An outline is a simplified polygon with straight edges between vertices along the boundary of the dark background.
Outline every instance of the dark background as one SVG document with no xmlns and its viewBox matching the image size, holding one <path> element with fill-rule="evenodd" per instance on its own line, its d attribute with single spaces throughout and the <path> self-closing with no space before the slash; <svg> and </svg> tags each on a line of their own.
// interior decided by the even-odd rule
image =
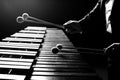
<svg viewBox="0 0 120 80">
<path fill-rule="evenodd" d="M 98 0 L 0 0 L 0 40 L 24 28 L 29 25 L 33 25 L 30 23 L 26 23 L 18 24 L 16 21 L 16 17 L 20 15 L 25 12 L 32 16 L 55 23 L 60 24 L 64 24 L 66 21 L 71 20 L 78 20 L 80 19 L 90 11 L 95 5 L 97 1 Z"/>
</svg>

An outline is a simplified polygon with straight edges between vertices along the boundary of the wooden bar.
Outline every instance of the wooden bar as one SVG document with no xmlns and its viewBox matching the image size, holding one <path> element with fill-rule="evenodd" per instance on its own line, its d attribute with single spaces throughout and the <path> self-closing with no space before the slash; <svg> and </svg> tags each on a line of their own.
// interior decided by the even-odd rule
<svg viewBox="0 0 120 80">
<path fill-rule="evenodd" d="M 59 60 L 63 59 L 61 60 L 79 60 L 81 59 L 76 56 L 65 56 L 61 57 L 63 56 L 59 57 L 61 56 L 55 57 L 56 56 L 47 57 L 43 57 L 39 56 L 41 57 L 37 57 L 37 59 L 51 59 L 52 61 L 52 59 L 56 60 L 60 59 Z"/>
<path fill-rule="evenodd" d="M 33 26 L 29 26 L 24 29 L 26 30 L 37 30 L 41 31 L 42 30 L 46 30 L 48 28 L 44 27 L 39 27 Z"/>
<path fill-rule="evenodd" d="M 55 38 L 51 37 L 47 38 L 49 37 L 45 37 L 45 42 L 53 42 L 51 41 L 60 42 L 64 42 L 65 41 L 66 42 L 70 40 L 62 38 L 61 39 L 59 38 Z M 46 34 L 46 36 L 47 36 L 47 35 Z"/>
<path fill-rule="evenodd" d="M 18 53 L 23 53 L 32 54 L 36 54 L 38 52 L 36 51 L 31 51 L 21 50 L 17 50 L 5 49 L 0 49 L 0 52 L 5 52 Z"/>
<path fill-rule="evenodd" d="M 77 60 L 68 59 L 64 60 L 66 59 L 41 59 L 39 58 L 36 60 L 41 61 L 48 61 L 49 63 L 49 61 L 62 62 L 75 62 L 78 61 L 76 62 L 81 61 L 83 60 L 75 59 Z"/>
<path fill-rule="evenodd" d="M 15 75 L 11 74 L 0 74 L 0 79 L 3 80 L 24 80 L 26 76 L 24 75 L 17 75 L 13 74 Z"/>
<path fill-rule="evenodd" d="M 9 41 L 18 42 L 23 42 L 36 43 L 42 43 L 43 39 L 35 39 L 23 38 L 18 38 L 8 37 L 4 39 L 1 40 L 5 41 Z"/>
<path fill-rule="evenodd" d="M 67 56 L 71 55 L 78 56 L 81 54 L 78 52 L 71 52 L 67 51 L 69 52 L 65 51 L 67 52 L 61 51 L 57 53 L 59 54 L 57 55 L 61 55 L 62 56 L 63 54 L 63 57 L 69 55 Z M 39 55 L 53 55 L 53 56 L 57 54 L 53 54 L 52 51 L 48 50 L 49 51 L 41 51 L 41 54 Z M 44 50 L 44 49 L 43 48 L 43 50 Z"/>
<path fill-rule="evenodd" d="M 91 73 L 95 71 L 93 71 L 89 68 L 78 68 L 80 69 L 76 68 L 42 68 L 38 67 L 40 68 L 34 68 L 34 70 L 32 71 L 37 72 L 78 72 L 87 73 L 85 72 Z"/>
<path fill-rule="evenodd" d="M 58 42 L 60 41 L 57 42 L 56 40 L 54 41 L 50 41 L 46 42 L 48 41 L 44 42 L 45 46 L 50 46 L 54 45 L 61 44 L 64 46 L 70 46 L 71 47 L 72 46 L 73 48 L 73 44 L 70 42 L 66 42 L 62 41 Z"/>
<path fill-rule="evenodd" d="M 83 62 L 53 62 L 55 61 L 51 62 L 53 61 L 49 62 L 45 61 L 40 61 L 39 63 L 39 61 L 35 64 L 43 64 L 44 66 L 44 64 L 48 65 L 52 64 L 50 65 L 89 65 L 87 63 Z"/>
<path fill-rule="evenodd" d="M 15 52 L 17 53 L 13 52 L 0 52 L 0 54 L 7 55 L 14 55 L 27 56 L 35 56 L 37 54 L 31 53 L 27 53 L 23 52 L 25 53 Z"/>
<path fill-rule="evenodd" d="M 32 80 L 103 80 L 98 77 L 99 76 L 93 75 L 84 75 L 84 74 L 80 76 L 42 76 L 38 75 L 40 76 L 36 75 L 32 76 L 31 79 Z"/>
<path fill-rule="evenodd" d="M 31 43 L 32 44 L 26 43 L 22 43 L 10 42 L 0 42 L 0 45 L 9 45 L 13 46 L 11 45 L 16 46 L 33 46 L 36 47 L 34 46 L 39 47 L 40 45 L 41 44 Z"/>
<path fill-rule="evenodd" d="M 52 65 L 39 64 L 37 64 L 32 67 L 43 68 L 86 68 L 84 67 L 89 68 L 89 66 L 85 65 L 63 65 L 59 64 L 55 65 L 51 64 Z"/>
<path fill-rule="evenodd" d="M 20 62 L 28 62 L 32 63 L 33 61 L 33 59 L 27 59 L 15 58 L 8 58 L 0 57 L 0 61 L 13 61 L 17 62 L 15 61 Z"/>
<path fill-rule="evenodd" d="M 85 77 L 90 76 L 98 76 L 94 73 L 87 73 L 75 72 L 33 72 L 32 76 L 33 75 L 46 76 L 87 76 Z"/>
<path fill-rule="evenodd" d="M 66 54 L 58 53 L 57 55 L 55 54 L 50 53 L 48 54 L 40 54 L 40 57 L 64 57 L 62 58 L 69 57 L 75 57 L 79 56 L 81 59 L 82 57 L 78 55 L 80 54 L 74 54 L 76 55 L 70 54 Z"/>
<path fill-rule="evenodd" d="M 39 48 L 40 47 L 28 46 L 20 46 L 8 45 L 0 45 L 0 48 L 6 48 L 10 49 L 8 48 L 13 49 L 11 48 L 16 49 L 26 49 L 24 50 L 29 49 L 35 50 L 33 49 L 38 50 Z"/>
<path fill-rule="evenodd" d="M 32 63 L 26 62 L 19 62 L 15 61 L 17 62 L 13 61 L 0 61 L 0 65 L 13 65 L 18 66 L 16 65 L 23 66 L 31 66 Z"/>
<path fill-rule="evenodd" d="M 42 39 L 46 36 L 43 34 L 32 34 L 28 33 L 30 34 L 26 33 L 16 33 L 10 36 L 13 37 L 20 37 L 25 38 L 23 37 L 28 38 L 41 38 L 39 39 L 43 38 Z"/>
<path fill-rule="evenodd" d="M 22 30 L 18 32 L 24 33 L 28 33 L 41 34 L 45 34 L 47 32 L 45 31 L 41 31 L 29 30 Z"/>
<path fill-rule="evenodd" d="M 25 49 L 37 49 L 42 45 L 38 44 L 33 43 L 35 44 L 31 43 L 33 44 L 26 43 L 22 43 L 10 42 L 0 42 L 0 48 L 15 48 L 20 49 L 18 48 Z"/>
<path fill-rule="evenodd" d="M 15 69 L 30 69 L 31 66 L 19 65 L 6 65 L 0 64 L 0 68 L 4 68 Z"/>
</svg>

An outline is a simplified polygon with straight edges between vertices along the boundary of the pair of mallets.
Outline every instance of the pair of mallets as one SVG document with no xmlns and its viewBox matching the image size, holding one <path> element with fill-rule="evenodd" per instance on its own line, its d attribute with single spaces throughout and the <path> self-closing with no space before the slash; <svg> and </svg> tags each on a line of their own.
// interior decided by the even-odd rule
<svg viewBox="0 0 120 80">
<path fill-rule="evenodd" d="M 46 21 L 39 19 L 31 16 L 30 17 L 28 13 L 23 13 L 22 16 L 18 16 L 16 19 L 16 20 L 18 23 L 29 22 L 33 23 L 44 24 L 53 26 L 60 29 L 64 29 L 63 25 L 60 25 L 56 24 Z M 120 43 L 114 43 L 112 44 L 106 48 L 102 49 L 97 49 L 85 48 L 86 50 L 90 50 L 101 51 L 105 53 L 106 53 L 112 50 L 113 51 L 116 47 L 117 49 L 119 45 L 120 47 Z M 51 49 L 54 54 L 58 53 L 63 47 L 62 44 L 57 44 L 56 47 L 54 47 Z M 78 48 L 76 49 L 81 49 L 79 48 Z"/>
</svg>

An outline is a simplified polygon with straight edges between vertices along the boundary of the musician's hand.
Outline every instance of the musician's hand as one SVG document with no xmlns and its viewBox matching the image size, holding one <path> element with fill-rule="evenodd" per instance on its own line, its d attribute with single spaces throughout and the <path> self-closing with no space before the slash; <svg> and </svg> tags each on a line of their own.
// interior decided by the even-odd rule
<svg viewBox="0 0 120 80">
<path fill-rule="evenodd" d="M 80 25 L 78 21 L 74 20 L 71 20 L 63 24 L 64 28 L 67 33 L 73 34 L 78 33 L 82 34 L 82 30 Z"/>
<path fill-rule="evenodd" d="M 115 51 L 115 50 L 119 50 L 120 46 L 120 43 L 114 43 L 112 44 L 106 48 L 104 50 L 105 53 L 109 53 Z"/>
</svg>

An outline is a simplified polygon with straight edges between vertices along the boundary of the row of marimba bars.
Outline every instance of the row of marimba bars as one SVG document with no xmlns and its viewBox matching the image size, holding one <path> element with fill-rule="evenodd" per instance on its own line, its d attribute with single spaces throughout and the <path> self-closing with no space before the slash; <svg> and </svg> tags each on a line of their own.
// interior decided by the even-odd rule
<svg viewBox="0 0 120 80">
<path fill-rule="evenodd" d="M 9 37 L 7 37 L 0 42 L 0 80 L 25 80 L 28 75 L 29 77 L 30 71 L 31 73 L 31 68 L 38 52 L 39 52 L 39 48 L 40 48 L 44 39 L 46 31 L 46 27 L 29 27 L 25 28 L 25 29 L 18 32 L 14 34 Z"/>
<path fill-rule="evenodd" d="M 53 28 L 37 27 L 28 27 L 23 30 L 19 31 L 19 33 L 16 33 L 4 39 L 3 40 L 0 44 L 1 50 L 0 49 L 1 57 L 0 67 L 1 69 L 0 78 L 2 79 L 6 79 L 25 80 L 23 79 L 32 80 L 68 80 L 66 79 L 74 80 L 72 79 L 81 80 L 97 80 L 99 79 L 95 72 L 83 61 L 81 56 L 74 47 L 62 30 L 57 29 Z M 57 55 L 52 53 L 51 50 L 52 47 L 56 46 L 56 44 L 60 44 L 59 43 L 63 45 L 63 48 Z M 36 58 L 37 53 L 38 53 L 38 57 Z M 34 61 L 34 65 L 33 63 Z"/>
<path fill-rule="evenodd" d="M 53 28 L 47 28 L 47 33 L 44 40 L 43 47 L 42 45 L 41 51 L 39 55 L 36 59 L 36 63 L 32 66 L 33 70 L 30 80 L 101 80 L 97 75 L 85 61 L 83 60 L 81 55 L 80 54 L 75 48 L 63 31 L 59 29 Z M 63 48 L 64 49 L 60 50 L 57 54 L 53 54 L 51 50 L 53 46 L 54 47 L 58 44 L 62 44 Z"/>
</svg>

